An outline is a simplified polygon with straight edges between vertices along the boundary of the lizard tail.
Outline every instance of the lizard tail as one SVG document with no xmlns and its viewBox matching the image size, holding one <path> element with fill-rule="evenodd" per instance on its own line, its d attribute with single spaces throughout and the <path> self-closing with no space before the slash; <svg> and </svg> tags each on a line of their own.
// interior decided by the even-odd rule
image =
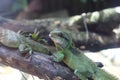
<svg viewBox="0 0 120 80">
<path fill-rule="evenodd" d="M 98 68 L 95 74 L 94 79 L 95 80 L 118 80 L 116 77 L 108 73 L 103 70 Z"/>
</svg>

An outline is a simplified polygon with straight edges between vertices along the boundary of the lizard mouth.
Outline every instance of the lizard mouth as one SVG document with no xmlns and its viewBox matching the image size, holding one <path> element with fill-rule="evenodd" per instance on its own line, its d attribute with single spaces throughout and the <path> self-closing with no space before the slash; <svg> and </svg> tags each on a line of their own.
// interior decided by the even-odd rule
<svg viewBox="0 0 120 80">
<path fill-rule="evenodd" d="M 59 37 L 54 35 L 55 34 L 49 34 L 49 36 L 55 44 L 61 44 L 61 42 Z"/>
</svg>

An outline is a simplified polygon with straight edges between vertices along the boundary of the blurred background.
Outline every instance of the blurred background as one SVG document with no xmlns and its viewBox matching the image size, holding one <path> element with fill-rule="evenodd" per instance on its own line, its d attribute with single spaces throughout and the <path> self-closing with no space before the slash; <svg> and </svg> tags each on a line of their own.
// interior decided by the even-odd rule
<svg viewBox="0 0 120 80">
<path fill-rule="evenodd" d="M 45 17 L 50 17 L 50 15 L 52 15 L 51 17 L 55 17 L 64 16 L 62 17 L 69 16 L 78 15 L 78 14 L 90 12 L 97 11 L 99 11 L 103 9 L 108 8 L 116 7 L 120 5 L 120 1 L 118 0 L 113 0 L 115 1 L 111 0 L 0 0 L 1 1 L 0 6 L 0 16 L 3 16 L 9 18 L 17 18 L 18 16 L 22 18 L 23 18 L 23 17 L 27 19 L 40 18 L 44 16 L 44 17 L 47 16 Z M 59 14 L 64 13 L 61 15 Z"/>
<path fill-rule="evenodd" d="M 27 20 L 40 19 L 58 17 L 63 17 L 63 18 L 72 16 L 76 15 L 80 15 L 80 14 L 89 12 L 98 11 L 108 8 L 112 8 L 115 7 L 120 6 L 120 0 L 0 0 L 0 16 L 7 18 L 8 18 L 16 20 L 22 20 L 26 19 Z M 103 69 L 104 69 L 114 75 L 120 78 L 120 57 L 119 59 L 120 53 L 120 48 L 115 48 L 113 49 L 109 49 L 101 50 L 97 52 L 85 52 L 85 56 L 86 55 L 94 61 L 97 62 L 102 62 L 104 65 Z M 36 77 L 20 71 L 12 68 L 8 66 L 1 64 L 0 67 L 0 80 L 38 80 L 40 79 Z M 97 53 L 99 54 L 94 54 Z"/>
</svg>

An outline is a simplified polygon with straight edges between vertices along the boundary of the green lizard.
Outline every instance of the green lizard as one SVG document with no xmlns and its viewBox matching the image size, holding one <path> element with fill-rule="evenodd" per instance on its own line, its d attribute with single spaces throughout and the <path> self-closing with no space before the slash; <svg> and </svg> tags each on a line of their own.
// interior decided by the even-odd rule
<svg viewBox="0 0 120 80">
<path fill-rule="evenodd" d="M 27 52 L 31 53 L 32 49 L 33 50 L 38 52 L 49 53 L 48 47 L 42 44 L 36 42 L 23 36 L 23 35 L 18 34 L 20 33 L 16 33 L 13 31 L 9 30 L 2 27 L 0 27 L 0 43 L 1 43 L 5 46 L 13 48 L 19 48 L 19 51 L 22 53 Z"/>
<path fill-rule="evenodd" d="M 53 41 L 54 42 L 57 49 L 58 50 L 57 55 L 57 56 L 52 57 L 53 60 L 58 62 L 62 61 L 69 67 L 74 70 L 75 75 L 76 75 L 82 80 L 88 80 L 89 76 L 91 78 L 93 78 L 93 80 L 116 80 L 118 79 L 113 76 L 109 74 L 103 70 L 96 66 L 96 64 L 82 53 L 79 50 L 72 46 L 72 41 L 71 37 L 68 33 L 58 30 L 54 30 L 50 32 L 49 36 Z"/>
</svg>

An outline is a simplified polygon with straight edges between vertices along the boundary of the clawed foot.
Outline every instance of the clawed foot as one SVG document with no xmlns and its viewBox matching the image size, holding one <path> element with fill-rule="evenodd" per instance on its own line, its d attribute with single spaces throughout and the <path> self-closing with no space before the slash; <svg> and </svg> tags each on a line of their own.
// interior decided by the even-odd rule
<svg viewBox="0 0 120 80">
<path fill-rule="evenodd" d="M 29 57 L 33 54 L 32 48 L 28 45 L 24 44 L 20 44 L 19 47 L 19 52 L 20 52 L 22 56 L 24 56 L 28 58 Z"/>
<path fill-rule="evenodd" d="M 96 66 L 102 68 L 104 65 L 100 62 L 95 62 Z"/>
<path fill-rule="evenodd" d="M 82 72 L 81 74 L 77 68 L 74 72 L 75 75 L 78 76 L 79 79 L 84 80 L 88 80 L 88 78 L 82 75 Z"/>
</svg>

